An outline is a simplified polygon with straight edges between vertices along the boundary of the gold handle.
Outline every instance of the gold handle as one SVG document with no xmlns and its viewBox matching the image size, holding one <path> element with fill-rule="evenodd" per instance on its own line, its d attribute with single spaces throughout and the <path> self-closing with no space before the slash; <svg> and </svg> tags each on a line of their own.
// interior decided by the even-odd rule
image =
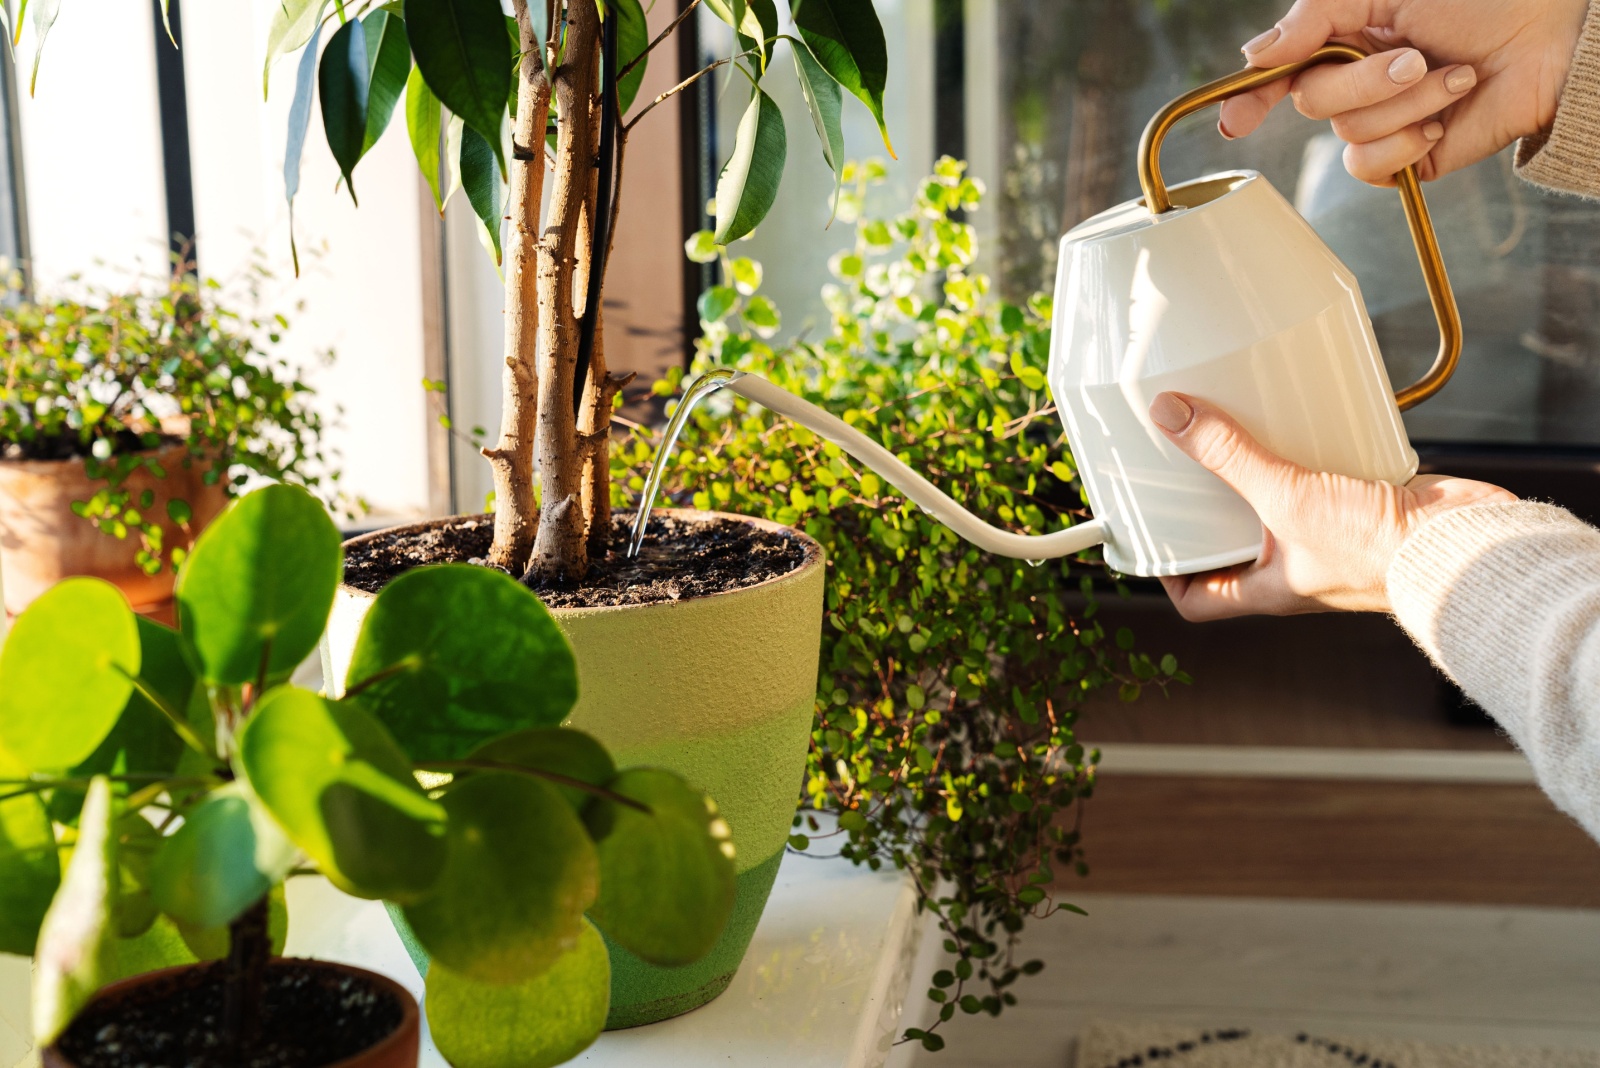
<svg viewBox="0 0 1600 1068">
<path fill-rule="evenodd" d="M 1417 382 L 1395 393 L 1399 409 L 1406 410 L 1431 397 L 1441 389 L 1457 368 L 1462 344 L 1462 330 L 1459 312 L 1445 269 L 1436 236 L 1414 166 L 1407 166 L 1395 176 L 1440 334 L 1440 345 L 1432 367 Z M 1272 68 L 1248 68 L 1193 89 L 1165 106 L 1148 122 L 1139 144 L 1138 173 L 1146 204 L 1155 215 L 1172 210 L 1173 204 L 1161 174 L 1159 152 L 1166 134 L 1177 121 L 1204 108 L 1325 61 L 1349 62 L 1365 58 L 1367 53 L 1350 45 L 1328 44 L 1303 61 Z"/>
</svg>

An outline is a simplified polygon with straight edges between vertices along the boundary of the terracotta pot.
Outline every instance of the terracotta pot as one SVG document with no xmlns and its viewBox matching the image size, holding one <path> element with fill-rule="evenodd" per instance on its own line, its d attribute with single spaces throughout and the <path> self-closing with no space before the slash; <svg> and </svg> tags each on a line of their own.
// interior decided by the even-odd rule
<svg viewBox="0 0 1600 1068">
<path fill-rule="evenodd" d="M 675 771 L 713 798 L 732 830 L 738 877 L 734 912 L 720 941 L 704 959 L 683 967 L 657 967 L 612 944 L 612 999 L 607 1028 L 635 1026 L 681 1014 L 712 1000 L 729 985 L 753 936 L 782 859 L 798 802 L 813 720 L 822 619 L 825 570 L 823 548 L 810 537 L 763 520 L 715 512 L 661 510 L 682 519 L 724 518 L 799 537 L 806 550 L 801 566 L 786 574 L 743 589 L 658 604 L 553 610 L 579 662 L 579 698 L 567 724 L 598 737 L 620 766 L 650 765 Z M 330 693 L 339 693 L 363 619 L 375 596 L 341 585 L 323 644 L 324 677 Z M 347 547 L 441 525 L 437 521 L 368 534 L 347 543 Z M 402 929 L 401 934 L 421 967 L 427 958 Z"/>
<path fill-rule="evenodd" d="M 75 575 L 93 575 L 121 587 L 136 610 L 157 612 L 171 601 L 174 577 L 169 567 L 154 576 L 144 574 L 135 559 L 141 545 L 136 535 L 118 540 L 71 512 L 73 502 L 86 501 L 106 486 L 103 480 L 90 479 L 81 460 L 38 461 L 0 460 L 0 578 L 6 611 L 15 615 L 56 582 Z M 188 545 L 228 502 L 222 482 L 207 487 L 202 479 L 207 463 L 190 458 L 185 445 L 176 442 L 154 451 L 167 476 L 160 480 L 144 467 L 129 476 L 125 484 L 136 502 L 146 488 L 154 492 L 154 504 L 140 512 L 161 522 L 165 548 Z M 185 530 L 167 518 L 167 501 L 177 498 L 189 504 L 193 515 Z"/>
<path fill-rule="evenodd" d="M 366 970 L 332 962 L 296 958 L 275 960 L 268 965 L 270 970 L 290 966 L 326 976 L 328 981 L 351 976 L 393 997 L 401 1007 L 401 1020 L 397 1027 L 384 1038 L 356 1055 L 332 1063 L 325 1068 L 417 1068 L 419 1055 L 420 1015 L 417 1002 L 405 988 L 388 977 Z M 101 1008 L 125 1003 L 155 1000 L 201 980 L 208 965 L 185 965 L 154 971 L 115 983 L 99 991 L 90 1007 Z M 41 1052 L 41 1068 L 77 1068 L 76 1063 L 61 1051 L 56 1044 Z"/>
</svg>

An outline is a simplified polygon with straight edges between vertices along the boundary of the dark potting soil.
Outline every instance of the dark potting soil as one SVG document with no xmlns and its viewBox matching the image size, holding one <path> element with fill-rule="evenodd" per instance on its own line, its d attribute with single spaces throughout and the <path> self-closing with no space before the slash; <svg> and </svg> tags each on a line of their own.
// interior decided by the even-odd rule
<svg viewBox="0 0 1600 1068">
<path fill-rule="evenodd" d="M 229 1057 L 220 1028 L 223 1012 L 223 964 L 207 966 L 201 980 L 185 972 L 112 1004 L 90 1006 L 59 1039 L 60 1049 L 80 1068 L 316 1068 L 349 1058 L 377 1044 L 397 1029 L 403 1017 L 402 1007 L 390 993 L 357 977 L 282 961 L 268 966 L 259 1040 L 239 1057 Z"/>
<path fill-rule="evenodd" d="M 19 461 L 52 461 L 86 459 L 91 455 L 92 446 L 81 441 L 76 431 L 67 434 L 39 437 L 28 440 L 10 441 L 0 444 L 0 460 Z M 124 430 L 111 437 L 114 455 L 125 456 L 174 443 L 180 439 L 166 435 L 146 437 Z"/>
<path fill-rule="evenodd" d="M 613 516 L 612 545 L 604 560 L 593 560 L 586 579 L 578 586 L 541 586 L 524 579 L 549 607 L 593 607 L 661 603 L 745 588 L 791 572 L 802 564 L 806 551 L 800 539 L 789 532 L 772 532 L 727 519 L 692 520 L 657 516 L 652 521 L 637 558 L 625 557 L 633 513 L 618 513 Z M 358 589 L 377 594 L 388 581 L 417 566 L 449 562 L 484 563 L 494 535 L 492 516 L 462 517 L 417 531 L 348 548 L 343 580 Z"/>
</svg>

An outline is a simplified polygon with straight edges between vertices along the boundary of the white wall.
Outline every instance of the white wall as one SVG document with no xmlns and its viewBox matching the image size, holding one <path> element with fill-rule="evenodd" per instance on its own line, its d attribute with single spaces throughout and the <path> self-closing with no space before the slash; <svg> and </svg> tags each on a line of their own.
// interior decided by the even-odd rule
<svg viewBox="0 0 1600 1068">
<path fill-rule="evenodd" d="M 338 354 L 333 365 L 314 374 L 326 415 L 344 409 L 331 441 L 341 453 L 347 491 L 364 497 L 379 516 L 419 516 L 428 501 L 419 236 L 418 176 L 404 133 L 403 111 L 354 176 L 362 208 L 333 188 L 339 174 L 320 131 L 320 113 L 314 109 L 295 212 L 303 275 L 293 278 L 282 176 L 286 121 L 298 56 L 277 64 L 270 101 L 261 99 L 261 66 L 274 0 L 190 3 L 183 8 L 198 255 L 202 272 L 226 281 L 240 277 L 258 247 L 276 280 L 268 284 L 269 310 L 281 310 L 292 322 L 283 354 L 310 368 L 329 347 Z M 22 102 L 23 146 L 36 279 L 48 290 L 76 271 L 106 283 L 126 279 L 130 270 L 159 273 L 166 263 L 166 230 L 151 16 L 147 0 L 66 0 L 47 46 L 36 98 Z M 24 67 L 33 53 L 26 40 L 20 53 Z"/>
</svg>

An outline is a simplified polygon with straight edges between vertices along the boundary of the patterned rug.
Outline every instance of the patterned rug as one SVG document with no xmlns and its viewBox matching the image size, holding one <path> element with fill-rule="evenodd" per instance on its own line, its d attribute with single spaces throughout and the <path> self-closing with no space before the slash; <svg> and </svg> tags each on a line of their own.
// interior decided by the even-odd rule
<svg viewBox="0 0 1600 1068">
<path fill-rule="evenodd" d="M 1266 1034 L 1239 1028 L 1201 1028 L 1145 1022 L 1095 1021 L 1086 1026 L 1078 1040 L 1074 1068 L 1600 1068 L 1600 1052 L 1483 1045 L 1445 1045 L 1393 1039 L 1359 1038 L 1313 1034 Z"/>
</svg>

